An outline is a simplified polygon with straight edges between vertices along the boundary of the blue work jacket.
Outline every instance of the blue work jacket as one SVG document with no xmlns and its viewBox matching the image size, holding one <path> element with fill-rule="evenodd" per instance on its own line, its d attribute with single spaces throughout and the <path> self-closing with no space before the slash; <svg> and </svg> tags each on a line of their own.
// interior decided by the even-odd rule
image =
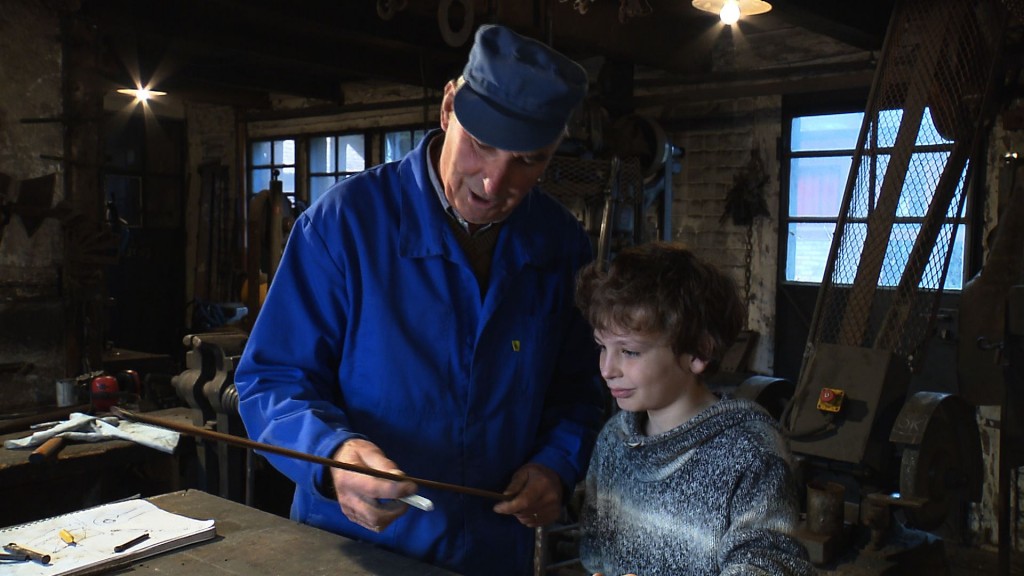
<svg viewBox="0 0 1024 576">
<path fill-rule="evenodd" d="M 592 256 L 590 240 L 576 219 L 554 199 L 535 188 L 502 224 L 495 249 L 488 286 L 482 291 L 467 258 L 456 239 L 427 173 L 427 141 L 441 134 L 435 130 L 401 162 L 384 164 L 338 183 L 298 218 L 235 374 L 241 416 L 251 439 L 329 458 L 342 442 L 354 437 L 369 439 L 409 476 L 502 492 L 518 467 L 533 461 L 556 471 L 568 491 L 583 477 L 602 418 L 602 390 L 592 333 L 574 305 L 574 275 Z M 496 500 L 423 487 L 418 492 L 436 503 L 431 513 L 412 508 L 379 535 L 348 521 L 333 498 L 324 496 L 324 466 L 269 454 L 270 462 L 297 485 L 290 515 L 295 520 L 365 541 L 465 574 L 529 574 L 535 534 L 512 517 L 492 512 Z"/>
</svg>

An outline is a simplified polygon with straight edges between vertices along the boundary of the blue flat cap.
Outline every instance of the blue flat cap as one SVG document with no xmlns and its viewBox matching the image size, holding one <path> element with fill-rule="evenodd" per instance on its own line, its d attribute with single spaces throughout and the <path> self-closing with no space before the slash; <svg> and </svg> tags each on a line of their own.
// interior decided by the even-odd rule
<svg viewBox="0 0 1024 576">
<path fill-rule="evenodd" d="M 588 82 L 586 71 L 577 63 L 539 41 L 522 36 L 503 26 L 485 25 L 478 29 L 463 74 L 464 82 L 454 96 L 454 110 L 459 122 L 473 137 L 487 145 L 510 151 L 523 152 L 541 149 L 553 143 L 563 132 L 573 112 L 585 95 Z"/>
</svg>

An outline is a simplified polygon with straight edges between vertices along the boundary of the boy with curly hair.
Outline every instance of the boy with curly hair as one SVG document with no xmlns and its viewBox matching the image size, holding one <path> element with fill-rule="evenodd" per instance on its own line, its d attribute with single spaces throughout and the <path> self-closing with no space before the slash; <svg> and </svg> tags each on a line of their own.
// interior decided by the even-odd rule
<svg viewBox="0 0 1024 576">
<path fill-rule="evenodd" d="M 592 326 L 600 354 L 600 370 L 619 409 L 605 424 L 594 452 L 586 479 L 581 517 L 581 561 L 590 572 L 612 575 L 725 575 L 802 576 L 816 573 L 800 543 L 792 536 L 799 510 L 795 481 L 788 451 L 774 419 L 756 403 L 742 399 L 718 397 L 705 383 L 742 327 L 745 312 L 732 280 L 679 244 L 656 242 L 621 251 L 608 266 L 596 262 L 580 271 L 576 302 Z"/>
</svg>

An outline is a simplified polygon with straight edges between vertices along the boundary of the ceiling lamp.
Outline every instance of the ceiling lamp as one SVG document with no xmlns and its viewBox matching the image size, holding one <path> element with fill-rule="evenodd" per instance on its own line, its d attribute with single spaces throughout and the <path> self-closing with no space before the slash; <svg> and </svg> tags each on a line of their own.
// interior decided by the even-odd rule
<svg viewBox="0 0 1024 576">
<path fill-rule="evenodd" d="M 151 97 L 164 96 L 168 94 L 165 92 L 151 90 L 144 88 L 137 89 L 118 89 L 117 92 L 126 95 L 133 96 L 137 101 L 144 102 L 148 101 Z"/>
<path fill-rule="evenodd" d="M 766 13 L 772 9 L 771 4 L 762 0 L 692 0 L 692 6 L 703 11 L 709 12 L 720 16 L 722 22 L 728 25 L 735 24 L 741 16 L 748 16 Z"/>
</svg>

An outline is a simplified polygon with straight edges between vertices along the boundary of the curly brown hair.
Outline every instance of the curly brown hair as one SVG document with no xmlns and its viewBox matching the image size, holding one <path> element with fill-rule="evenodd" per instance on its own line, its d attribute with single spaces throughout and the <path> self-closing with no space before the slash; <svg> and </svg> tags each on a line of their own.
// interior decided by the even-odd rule
<svg viewBox="0 0 1024 576">
<path fill-rule="evenodd" d="M 621 330 L 666 337 L 675 354 L 692 354 L 708 363 L 703 376 L 709 376 L 717 372 L 721 359 L 742 328 L 746 314 L 733 281 L 712 264 L 703 260 L 681 244 L 665 242 L 652 242 L 627 248 L 618 253 L 609 265 L 595 261 L 580 271 L 576 289 L 576 304 L 595 330 Z"/>
</svg>

